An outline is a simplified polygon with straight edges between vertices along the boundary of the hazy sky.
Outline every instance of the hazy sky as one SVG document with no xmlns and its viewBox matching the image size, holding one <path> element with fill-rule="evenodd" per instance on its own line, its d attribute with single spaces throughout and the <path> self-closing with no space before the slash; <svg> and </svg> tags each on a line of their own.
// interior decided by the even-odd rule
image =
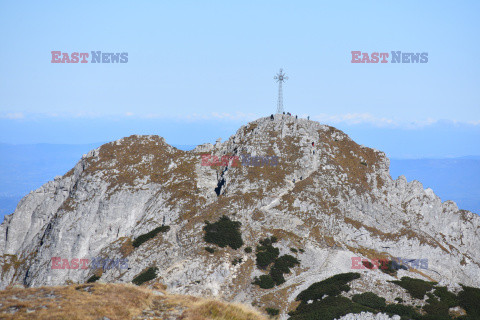
<svg viewBox="0 0 480 320">
<path fill-rule="evenodd" d="M 0 1 L 0 143 L 82 143 L 106 141 L 134 133 L 151 133 L 163 135 L 172 143 L 187 144 L 210 142 L 219 136 L 227 138 L 239 125 L 275 111 L 277 87 L 273 77 L 281 66 L 290 78 L 284 86 L 285 106 L 287 110 L 343 129 L 369 146 L 397 151 L 400 156 L 454 156 L 480 153 L 480 61 L 479 57 L 480 1 L 403 1 L 399 2 L 371 1 L 201 1 L 70 1 Z M 367 52 L 428 52 L 428 64 L 351 64 L 351 51 Z M 56 64 L 50 62 L 53 50 L 65 52 L 128 52 L 128 63 L 100 64 Z"/>
</svg>

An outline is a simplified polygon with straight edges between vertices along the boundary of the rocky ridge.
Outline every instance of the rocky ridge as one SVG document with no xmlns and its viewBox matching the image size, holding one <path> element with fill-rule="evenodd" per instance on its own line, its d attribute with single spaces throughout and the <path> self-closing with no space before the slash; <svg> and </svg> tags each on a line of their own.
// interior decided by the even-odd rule
<svg viewBox="0 0 480 320">
<path fill-rule="evenodd" d="M 470 212 L 458 209 L 454 202 L 440 200 L 431 189 L 424 189 L 419 181 L 407 182 L 403 175 L 394 181 L 389 173 L 389 161 L 383 152 L 358 145 L 344 133 L 332 127 L 286 115 L 276 115 L 274 120 L 262 118 L 243 126 L 228 141 L 202 145 L 191 151 L 176 150 L 158 136 L 133 136 L 106 144 L 84 155 L 72 170 L 27 195 L 0 226 L 1 288 L 18 281 L 28 286 L 59 285 L 70 282 L 83 283 L 94 273 L 91 269 L 51 269 L 51 257 L 88 258 L 99 256 L 128 259 L 128 270 L 110 269 L 99 275 L 103 282 L 129 282 L 142 271 L 154 264 L 158 269 L 157 279 L 175 293 L 222 297 L 230 301 L 240 301 L 266 307 L 281 307 L 282 317 L 297 304 L 294 297 L 313 283 L 339 273 L 350 272 L 354 255 L 366 258 L 395 257 L 428 259 L 428 269 L 398 270 L 398 277 L 407 276 L 436 281 L 455 289 L 459 283 L 480 287 L 480 217 Z M 270 290 L 261 289 L 251 284 L 253 277 L 265 274 L 255 266 L 255 254 L 221 247 L 212 254 L 205 251 L 203 221 L 214 221 L 223 215 L 240 222 L 244 245 L 255 248 L 260 239 L 273 235 L 279 239 L 277 246 L 282 254 L 292 254 L 291 248 L 302 248 L 294 254 L 302 263 L 285 276 L 286 282 Z M 352 293 L 371 291 L 391 301 L 405 294 L 404 290 L 386 281 L 395 278 L 377 270 L 361 270 L 362 278 L 352 282 Z M 278 156 L 278 166 L 213 167 L 201 165 L 201 155 L 205 153 L 220 156 L 227 155 Z M 132 240 L 163 224 L 170 226 L 170 230 L 136 248 L 132 247 Z M 242 262 L 234 264 L 232 260 L 240 258 Z"/>
</svg>

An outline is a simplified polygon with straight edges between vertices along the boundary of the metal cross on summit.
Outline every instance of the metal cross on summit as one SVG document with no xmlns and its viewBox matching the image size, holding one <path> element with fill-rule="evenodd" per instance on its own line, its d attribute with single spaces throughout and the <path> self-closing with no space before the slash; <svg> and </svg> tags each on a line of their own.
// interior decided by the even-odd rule
<svg viewBox="0 0 480 320">
<path fill-rule="evenodd" d="M 279 84 L 278 98 L 277 107 L 277 114 L 281 114 L 284 112 L 283 103 L 283 96 L 282 85 L 285 80 L 288 80 L 288 77 L 285 76 L 285 73 L 283 73 L 283 69 L 281 68 L 279 72 L 274 78 Z"/>
</svg>

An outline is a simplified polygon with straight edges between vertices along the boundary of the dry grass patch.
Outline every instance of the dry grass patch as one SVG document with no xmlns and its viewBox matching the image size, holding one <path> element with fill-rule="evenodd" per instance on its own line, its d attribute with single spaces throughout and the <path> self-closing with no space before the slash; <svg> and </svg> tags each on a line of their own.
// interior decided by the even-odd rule
<svg viewBox="0 0 480 320">
<path fill-rule="evenodd" d="M 189 309 L 185 311 L 181 318 L 184 320 L 216 320 L 265 320 L 268 319 L 257 311 L 244 305 L 236 304 L 228 304 L 215 300 L 202 300 L 194 303 Z"/>
<path fill-rule="evenodd" d="M 408 270 L 409 271 L 415 273 L 416 273 L 433 282 L 437 282 L 438 281 L 434 279 L 417 269 L 409 267 Z"/>
<path fill-rule="evenodd" d="M 282 240 L 283 239 L 289 241 L 291 246 L 292 245 L 297 246 L 301 246 L 302 237 L 301 237 L 290 231 L 289 231 L 282 229 L 274 229 L 261 227 L 264 234 L 268 234 L 269 233 L 273 234 L 278 240 Z"/>
<path fill-rule="evenodd" d="M 282 310 L 286 310 L 291 311 L 296 309 L 300 302 L 294 300 L 289 303 L 288 298 L 292 293 L 295 289 L 296 285 L 290 285 L 273 291 L 267 294 L 263 295 L 260 299 L 261 304 L 266 308 L 271 307 Z"/>
<path fill-rule="evenodd" d="M 356 253 L 369 259 L 388 259 L 392 258 L 392 256 L 386 252 L 379 252 L 373 249 L 367 248 L 362 246 L 358 247 L 352 247 L 348 245 L 345 246 L 352 252 Z"/>
<path fill-rule="evenodd" d="M 192 229 L 195 225 L 199 224 L 203 225 L 205 220 L 212 221 L 216 220 L 223 215 L 230 217 L 238 210 L 234 207 L 236 205 L 240 207 L 247 208 L 253 206 L 251 203 L 249 203 L 245 197 L 239 194 L 228 196 L 221 196 L 217 198 L 215 202 L 209 204 L 203 207 L 199 207 L 197 211 L 189 213 L 181 213 L 181 220 L 189 220 L 185 228 L 189 230 Z"/>
<path fill-rule="evenodd" d="M 367 180 L 367 175 L 374 172 L 373 166 L 378 167 L 383 160 L 381 154 L 370 148 L 362 147 L 349 138 L 346 134 L 335 128 L 329 126 L 329 133 L 322 135 L 323 139 L 322 144 L 327 145 L 332 149 L 338 150 L 334 156 L 334 157 L 329 158 L 327 163 L 334 166 L 338 166 L 346 170 L 348 179 L 358 192 L 363 193 L 372 189 L 372 185 Z M 383 181 L 377 179 L 377 184 L 383 187 Z M 340 140 L 331 136 L 341 137 Z"/>
<path fill-rule="evenodd" d="M 235 272 L 237 276 L 233 279 L 231 284 L 232 290 L 232 295 L 229 297 L 233 298 L 235 294 L 233 294 L 235 290 L 238 290 L 238 288 L 243 288 L 245 289 L 250 287 L 252 280 L 249 276 L 244 276 L 251 274 L 255 268 L 256 267 L 254 259 L 250 258 L 247 258 L 246 260 L 242 262 L 238 270 Z"/>
<path fill-rule="evenodd" d="M 65 199 L 61 206 L 59 207 L 58 211 L 74 211 L 76 207 L 76 203 L 74 199 L 70 196 L 69 197 Z"/>
<path fill-rule="evenodd" d="M 67 173 L 64 174 L 63 178 L 67 178 L 68 177 L 73 176 L 74 172 L 74 168 L 70 169 Z"/>
<path fill-rule="evenodd" d="M 47 287 L 23 289 L 19 288 L 11 288 L 0 292 L 0 319 L 51 319 L 96 320 L 106 317 L 113 320 L 134 319 L 168 319 L 172 318 L 187 320 L 267 320 L 264 316 L 250 307 L 238 304 L 232 304 L 215 300 L 209 300 L 190 296 L 172 295 L 165 292 L 163 285 L 157 283 L 152 285 L 156 292 L 149 289 L 128 284 L 92 284 L 74 285 L 59 287 Z"/>
<path fill-rule="evenodd" d="M 73 285 L 64 287 L 47 287 L 22 289 L 16 288 L 0 291 L 0 318 L 5 319 L 61 319 L 96 320 L 101 316 L 105 316 L 111 319 L 129 319 L 140 314 L 142 309 L 146 308 L 151 303 L 153 295 L 147 291 L 138 288 L 132 285 L 96 284 Z"/>
<path fill-rule="evenodd" d="M 246 136 L 249 134 L 247 133 L 253 132 L 256 127 L 257 129 L 258 124 L 256 123 L 249 123 L 248 125 L 243 128 L 243 135 Z"/>
<path fill-rule="evenodd" d="M 101 146 L 98 151 L 98 157 L 86 158 L 87 166 L 84 172 L 87 175 L 94 175 L 102 170 L 105 181 L 109 183 L 111 192 L 121 186 L 126 186 L 135 187 L 135 180 L 146 178 L 147 182 L 158 183 L 162 183 L 168 180 L 171 175 L 178 177 L 176 181 L 180 181 L 175 189 L 179 189 L 179 186 L 185 186 L 177 192 L 196 190 L 195 185 L 190 181 L 195 179 L 194 165 L 198 160 L 194 157 L 188 158 L 188 153 L 171 147 L 161 138 L 157 136 L 137 136 L 135 135 L 121 139 L 123 140 L 108 143 Z M 169 172 L 169 168 L 170 162 L 174 162 L 177 166 Z"/>
<path fill-rule="evenodd" d="M 127 237 L 123 237 L 119 239 L 122 243 L 119 249 L 120 253 L 122 254 L 122 258 L 126 258 L 128 256 L 134 251 L 134 247 L 133 247 L 131 238 Z"/>
</svg>

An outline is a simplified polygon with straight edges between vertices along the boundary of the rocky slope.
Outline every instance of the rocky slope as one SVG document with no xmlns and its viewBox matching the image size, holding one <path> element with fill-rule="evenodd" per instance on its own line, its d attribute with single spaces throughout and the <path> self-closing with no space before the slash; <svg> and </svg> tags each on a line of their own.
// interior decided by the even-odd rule
<svg viewBox="0 0 480 320">
<path fill-rule="evenodd" d="M 313 283 L 337 274 L 352 271 L 352 257 L 376 258 L 400 257 L 412 259 L 428 259 L 428 269 L 398 270 L 398 277 L 407 276 L 436 281 L 454 288 L 460 283 L 480 288 L 480 216 L 460 209 L 451 201 L 442 202 L 431 189 L 425 189 L 418 180 L 408 183 L 403 176 L 393 181 L 389 173 L 389 161 L 383 152 L 358 145 L 342 132 L 332 127 L 286 115 L 276 115 L 274 121 L 264 117 L 242 127 L 225 143 L 205 144 L 187 152 L 174 149 L 159 136 L 133 136 L 106 144 L 84 155 L 72 170 L 27 195 L 0 226 L 1 287 L 17 282 L 30 286 L 59 285 L 67 282 L 82 283 L 95 273 L 90 269 L 52 269 L 51 257 L 60 257 L 65 259 L 103 257 L 128 259 L 128 269 L 109 269 L 101 274 L 100 282 L 128 282 L 148 267 L 156 266 L 158 279 L 175 293 L 222 297 L 227 300 L 245 302 L 264 307 L 275 306 L 285 313 L 296 306 L 295 297 Z M 267 291 L 251 283 L 254 277 L 266 273 L 255 266 L 255 252 L 247 253 L 243 249 L 248 246 L 255 248 L 260 240 L 272 235 L 277 237 L 280 254 L 292 254 L 302 263 L 285 276 L 286 282 Z M 240 223 L 244 245 L 241 249 L 219 248 L 213 253 L 205 252 L 204 221 L 214 222 L 223 214 Z M 405 290 L 384 281 L 396 279 L 378 270 L 363 270 L 361 279 L 353 280 L 351 293 L 373 291 L 390 301 L 405 294 Z M 227 155 L 278 156 L 278 166 L 202 166 L 201 155 L 205 153 L 220 156 Z M 132 247 L 132 240 L 162 225 L 167 225 L 171 228 L 138 247 Z M 302 249 L 292 253 L 291 248 Z"/>
</svg>

